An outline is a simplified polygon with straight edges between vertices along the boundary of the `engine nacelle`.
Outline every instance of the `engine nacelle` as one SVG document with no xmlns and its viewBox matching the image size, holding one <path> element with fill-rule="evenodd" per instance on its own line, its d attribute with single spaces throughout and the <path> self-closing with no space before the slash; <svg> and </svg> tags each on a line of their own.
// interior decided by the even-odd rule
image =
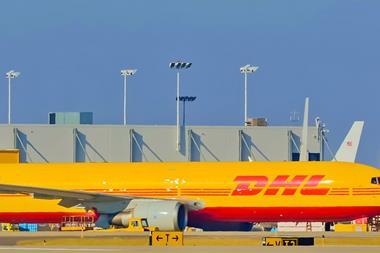
<svg viewBox="0 0 380 253">
<path fill-rule="evenodd" d="M 163 200 L 135 199 L 128 204 L 127 208 L 113 217 L 111 222 L 112 224 L 127 227 L 128 225 L 128 220 L 132 217 L 148 218 L 147 219 L 149 226 L 157 226 L 161 230 L 167 230 L 171 231 L 182 230 L 186 227 L 187 223 L 187 209 L 185 205 L 177 201 Z"/>
</svg>

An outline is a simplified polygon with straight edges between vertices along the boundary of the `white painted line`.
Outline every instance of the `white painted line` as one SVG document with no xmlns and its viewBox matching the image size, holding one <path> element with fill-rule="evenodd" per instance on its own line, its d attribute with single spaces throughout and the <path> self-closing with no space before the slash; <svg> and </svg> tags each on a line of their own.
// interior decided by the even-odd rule
<svg viewBox="0 0 380 253">
<path fill-rule="evenodd" d="M 121 249 L 106 249 L 88 248 L 54 248 L 36 247 L 0 247 L 0 251 L 4 250 L 8 250 L 35 251 L 101 251 L 99 252 L 106 251 L 121 251 Z"/>
</svg>

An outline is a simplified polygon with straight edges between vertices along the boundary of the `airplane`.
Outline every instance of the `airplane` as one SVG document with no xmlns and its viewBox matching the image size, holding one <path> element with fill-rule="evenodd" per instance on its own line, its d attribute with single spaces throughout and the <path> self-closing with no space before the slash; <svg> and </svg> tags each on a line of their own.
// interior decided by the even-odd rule
<svg viewBox="0 0 380 253">
<path fill-rule="evenodd" d="M 187 225 L 204 229 L 249 230 L 253 222 L 306 221 L 323 221 L 327 222 L 348 221 L 364 217 L 372 217 L 380 214 L 380 171 L 372 167 L 355 163 L 329 162 L 191 162 L 135 163 L 15 164 L 2 164 L 0 168 L 0 223 L 60 223 L 63 216 L 77 215 L 90 216 L 96 218 L 96 226 L 107 228 L 111 225 L 126 225 L 130 217 L 146 217 L 151 226 L 156 226 L 163 230 L 183 230 Z"/>
</svg>

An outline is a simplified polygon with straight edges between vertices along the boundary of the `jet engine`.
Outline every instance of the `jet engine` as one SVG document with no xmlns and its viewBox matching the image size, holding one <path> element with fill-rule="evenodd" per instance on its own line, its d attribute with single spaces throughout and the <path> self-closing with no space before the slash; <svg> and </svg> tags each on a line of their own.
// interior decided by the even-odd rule
<svg viewBox="0 0 380 253">
<path fill-rule="evenodd" d="M 177 201 L 163 200 L 137 199 L 134 199 L 129 202 L 127 207 L 121 212 L 117 214 L 112 218 L 111 223 L 114 225 L 124 226 L 128 226 L 128 221 L 131 217 L 135 217 L 146 218 L 148 222 L 149 226 L 157 226 L 161 230 L 166 230 L 173 231 L 182 230 L 186 227 L 187 223 L 187 209 L 185 205 Z"/>
</svg>

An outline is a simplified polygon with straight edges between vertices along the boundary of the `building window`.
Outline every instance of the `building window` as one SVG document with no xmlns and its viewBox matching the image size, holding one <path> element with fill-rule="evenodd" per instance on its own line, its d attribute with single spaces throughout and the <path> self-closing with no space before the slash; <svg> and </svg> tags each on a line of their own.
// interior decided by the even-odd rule
<svg viewBox="0 0 380 253">
<path fill-rule="evenodd" d="M 309 153 L 309 161 L 320 161 L 320 153 Z M 292 153 L 292 161 L 299 161 L 300 154 L 298 153 Z"/>
</svg>

